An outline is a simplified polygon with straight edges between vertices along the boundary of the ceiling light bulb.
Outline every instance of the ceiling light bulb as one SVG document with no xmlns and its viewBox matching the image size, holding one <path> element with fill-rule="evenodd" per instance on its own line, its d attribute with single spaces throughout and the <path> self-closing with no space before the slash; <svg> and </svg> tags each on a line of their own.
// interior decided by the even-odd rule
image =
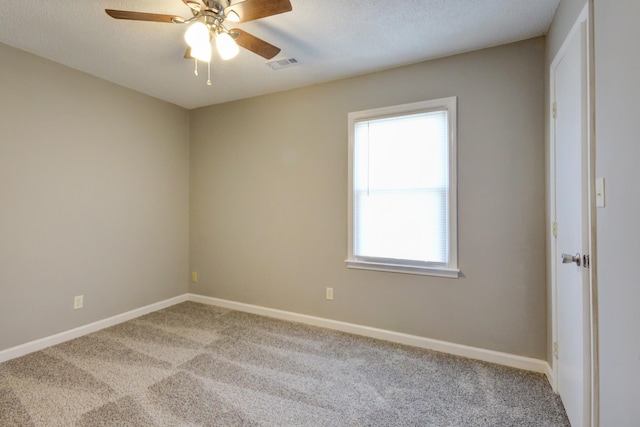
<svg viewBox="0 0 640 427">
<path fill-rule="evenodd" d="M 189 26 L 189 27 L 185 33 L 184 38 L 188 45 L 193 48 L 204 45 L 205 44 L 209 44 L 209 31 L 207 27 L 204 23 L 200 22 L 196 22 Z"/>
<path fill-rule="evenodd" d="M 191 49 L 191 55 L 192 57 L 204 62 L 211 62 L 212 50 L 211 44 L 208 43 L 201 46 L 198 46 Z"/>
<path fill-rule="evenodd" d="M 223 32 L 216 35 L 216 44 L 218 51 L 220 55 L 223 60 L 228 60 L 236 56 L 239 52 L 239 47 L 233 39 L 229 34 Z"/>
<path fill-rule="evenodd" d="M 227 15 L 226 13 L 226 19 L 231 22 L 237 23 L 240 22 L 240 18 L 236 11 L 231 10 Z"/>
</svg>

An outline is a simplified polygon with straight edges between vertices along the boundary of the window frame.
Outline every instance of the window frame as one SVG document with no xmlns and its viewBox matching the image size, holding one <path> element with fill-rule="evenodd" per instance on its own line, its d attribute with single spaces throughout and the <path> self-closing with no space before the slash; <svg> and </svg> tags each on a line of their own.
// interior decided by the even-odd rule
<svg viewBox="0 0 640 427">
<path fill-rule="evenodd" d="M 417 102 L 353 112 L 348 113 L 348 257 L 346 261 L 347 268 L 434 276 L 452 278 L 458 278 L 460 274 L 458 263 L 457 206 L 457 96 Z M 443 110 L 447 110 L 449 139 L 448 150 L 449 173 L 448 178 L 448 250 L 448 264 L 427 263 L 409 260 L 393 260 L 381 258 L 359 257 L 354 254 L 354 161 L 355 126 L 357 122 Z"/>
</svg>

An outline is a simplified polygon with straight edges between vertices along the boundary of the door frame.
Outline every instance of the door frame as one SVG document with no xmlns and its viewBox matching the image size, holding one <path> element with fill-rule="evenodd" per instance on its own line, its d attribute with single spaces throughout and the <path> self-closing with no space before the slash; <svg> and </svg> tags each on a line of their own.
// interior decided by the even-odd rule
<svg viewBox="0 0 640 427">
<path fill-rule="evenodd" d="M 554 391 L 558 392 L 558 366 L 556 354 L 558 331 L 557 278 L 557 267 L 559 256 L 554 235 L 556 216 L 556 186 L 555 173 L 556 167 L 555 150 L 556 146 L 554 109 L 555 91 L 554 71 L 567 50 L 570 38 L 582 29 L 583 24 L 586 31 L 586 57 L 583 65 L 587 80 L 585 113 L 586 121 L 586 172 L 583 177 L 582 185 L 587 188 L 587 199 L 582 210 L 586 212 L 587 234 L 584 238 L 590 259 L 590 268 L 587 269 L 589 314 L 585 318 L 585 330 L 589 331 L 589 377 L 585 379 L 585 384 L 589 386 L 589 408 L 585 408 L 585 420 L 590 420 L 589 427 L 599 427 L 599 385 L 598 362 L 598 343 L 597 274 L 596 231 L 595 178 L 595 125 L 594 46 L 593 15 L 593 0 L 588 0 L 549 67 L 550 82 L 549 87 L 549 167 L 548 171 L 549 185 L 548 234 L 549 248 L 548 267 L 550 279 L 551 303 L 551 384 Z"/>
</svg>

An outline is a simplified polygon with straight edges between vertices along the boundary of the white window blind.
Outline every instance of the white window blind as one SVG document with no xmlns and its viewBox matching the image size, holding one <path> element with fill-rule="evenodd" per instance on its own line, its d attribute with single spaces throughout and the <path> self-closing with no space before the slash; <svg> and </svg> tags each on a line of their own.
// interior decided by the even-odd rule
<svg viewBox="0 0 640 427">
<path fill-rule="evenodd" d="M 443 269 L 457 268 L 455 256 L 455 224 L 452 224 L 451 170 L 453 150 L 451 104 L 438 107 L 429 104 L 425 111 L 403 111 L 399 114 L 369 115 L 362 112 L 351 117 L 351 186 L 350 261 Z"/>
</svg>

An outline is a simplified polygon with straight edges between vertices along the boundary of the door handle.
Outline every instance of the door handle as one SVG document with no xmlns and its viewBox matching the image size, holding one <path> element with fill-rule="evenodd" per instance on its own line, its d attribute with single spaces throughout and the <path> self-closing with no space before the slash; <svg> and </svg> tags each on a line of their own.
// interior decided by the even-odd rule
<svg viewBox="0 0 640 427">
<path fill-rule="evenodd" d="M 581 265 L 581 258 L 580 253 L 578 253 L 574 256 L 569 254 L 564 254 L 564 253 L 560 256 L 562 256 L 562 262 L 563 264 L 572 263 L 576 263 L 578 267 L 579 266 Z"/>
</svg>

